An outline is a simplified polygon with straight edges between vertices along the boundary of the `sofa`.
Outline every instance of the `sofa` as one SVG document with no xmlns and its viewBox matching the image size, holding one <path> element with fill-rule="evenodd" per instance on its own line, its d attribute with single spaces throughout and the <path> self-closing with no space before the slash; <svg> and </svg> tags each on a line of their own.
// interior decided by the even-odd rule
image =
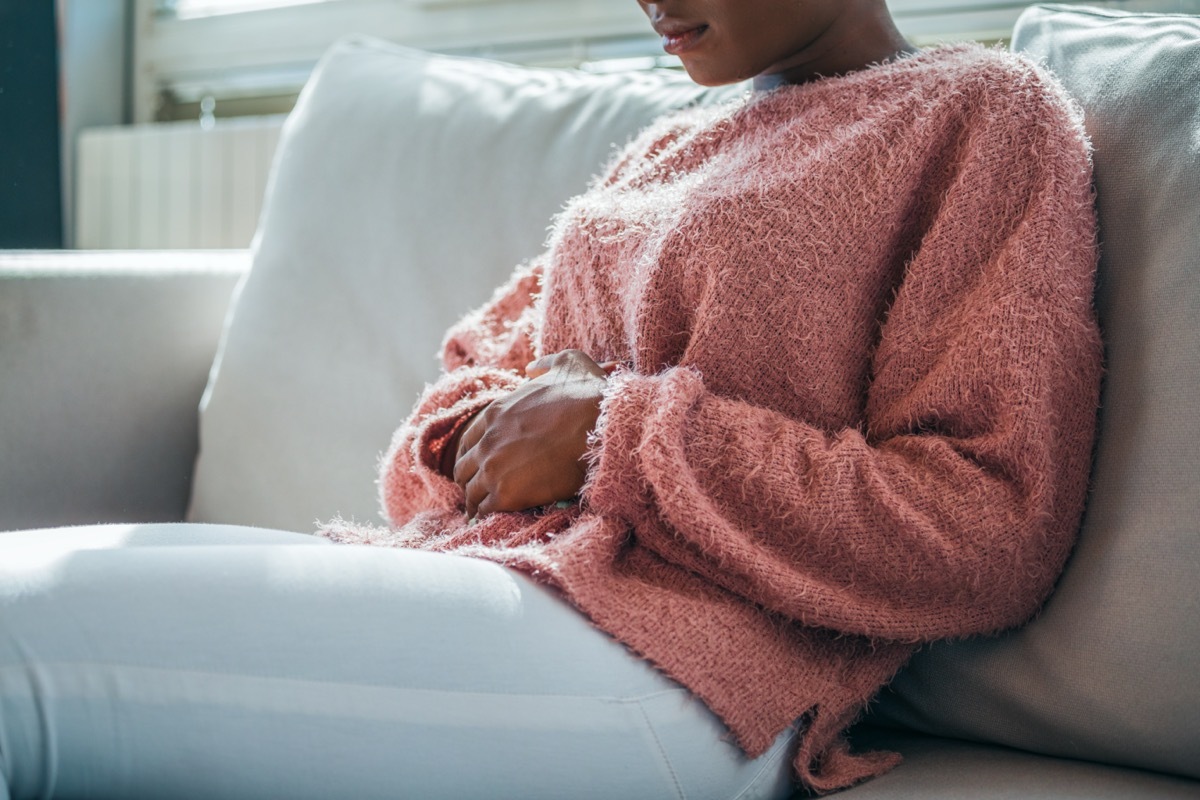
<svg viewBox="0 0 1200 800">
<path fill-rule="evenodd" d="M 440 332 L 465 311 L 484 302 L 515 265 L 539 251 L 550 218 L 640 126 L 670 109 L 728 99 L 746 87 L 700 88 L 673 71 L 618 75 L 539 69 L 417 52 L 362 37 L 341 41 L 323 58 L 284 128 L 255 241 L 249 251 L 170 253 L 0 252 L 0 531 L 74 525 L 232 524 L 310 532 L 321 519 L 379 522 L 374 472 L 392 430 L 436 371 Z M 1031 624 L 1002 636 L 937 643 L 922 650 L 851 731 L 856 745 L 899 750 L 906 761 L 889 774 L 844 792 L 854 798 L 1200 798 L 1200 396 L 1200 17 L 1038 4 L 1021 15 L 1011 43 L 1055 72 L 1082 107 L 1094 151 L 1102 260 L 1095 302 L 1105 337 L 1107 366 L 1089 503 L 1080 539 L 1055 593 Z"/>
</svg>

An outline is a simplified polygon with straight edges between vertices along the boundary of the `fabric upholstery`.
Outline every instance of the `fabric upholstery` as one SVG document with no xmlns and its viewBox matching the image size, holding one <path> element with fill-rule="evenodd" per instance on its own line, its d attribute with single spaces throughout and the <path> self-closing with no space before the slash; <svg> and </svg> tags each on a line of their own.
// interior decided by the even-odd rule
<svg viewBox="0 0 1200 800">
<path fill-rule="evenodd" d="M 1038 755 L 1002 747 L 975 744 L 900 732 L 865 729 L 855 740 L 860 747 L 894 749 L 904 753 L 905 761 L 891 773 L 837 795 L 838 800 L 1022 800 L 1194 800 L 1200 796 L 1200 784 L 1188 779 L 1139 770 Z"/>
<path fill-rule="evenodd" d="M 1081 538 L 1057 590 L 1035 624 L 1005 638 L 933 645 L 898 678 L 877 712 L 880 717 L 937 734 L 997 742 L 1040 752 L 1085 758 L 1200 777 L 1200 624 L 1200 472 L 1196 457 L 1200 415 L 1200 115 L 1200 16 L 1136 15 L 1052 5 L 1028 10 L 1015 29 L 1014 46 L 1046 61 L 1083 106 L 1094 149 L 1103 256 L 1096 302 L 1106 340 L 1108 366 L 1090 501 Z"/>
<path fill-rule="evenodd" d="M 443 333 L 457 317 L 486 300 L 517 263 L 539 253 L 550 219 L 634 133 L 658 114 L 705 97 L 729 97 L 742 89 L 703 90 L 681 74 L 609 75 L 531 69 L 481 60 L 436 56 L 368 40 L 349 40 L 334 48 L 322 62 L 285 127 L 255 247 L 253 266 L 236 302 L 201 413 L 201 444 L 189 519 L 311 531 L 317 518 L 377 519 L 376 461 L 427 381 L 437 376 L 437 354 Z"/>
<path fill-rule="evenodd" d="M 244 251 L 195 253 L 130 252 L 112 253 L 60 252 L 12 252 L 0 254 L 0 530 L 109 521 L 178 521 L 184 516 L 196 451 L 196 409 L 216 350 L 227 305 L 248 260 Z"/>
</svg>

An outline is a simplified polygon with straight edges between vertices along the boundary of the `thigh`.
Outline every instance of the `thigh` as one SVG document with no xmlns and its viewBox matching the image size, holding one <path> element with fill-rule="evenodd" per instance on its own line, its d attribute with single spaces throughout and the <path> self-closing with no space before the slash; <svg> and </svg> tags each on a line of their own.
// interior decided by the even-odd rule
<svg viewBox="0 0 1200 800">
<path fill-rule="evenodd" d="M 11 798 L 38 796 L 265 798 L 285 797 L 613 797 L 732 796 L 746 788 L 778 796 L 786 787 L 788 737 L 755 763 L 724 741 L 721 725 L 690 695 L 590 625 L 552 593 L 511 570 L 483 561 L 413 551 L 332 545 L 306 535 L 226 527 L 173 525 L 71 529 L 0 535 L 0 763 Z"/>
</svg>

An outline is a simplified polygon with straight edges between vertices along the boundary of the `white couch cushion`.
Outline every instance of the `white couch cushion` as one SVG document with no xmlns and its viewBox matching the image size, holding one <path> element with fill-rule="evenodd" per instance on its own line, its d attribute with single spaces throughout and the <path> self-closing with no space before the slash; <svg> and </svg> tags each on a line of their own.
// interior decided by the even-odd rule
<svg viewBox="0 0 1200 800">
<path fill-rule="evenodd" d="M 736 86 L 717 92 L 703 90 L 681 74 L 605 75 L 530 69 L 483 60 L 443 57 L 362 39 L 342 42 L 324 57 L 283 131 L 249 273 L 235 302 L 202 407 L 199 454 L 189 519 L 311 531 L 315 520 L 342 515 L 365 521 L 377 519 L 376 461 L 425 383 L 437 376 L 439 343 L 446 328 L 461 314 L 486 300 L 517 263 L 539 253 L 550 219 L 637 130 L 667 109 L 740 91 Z"/>
<path fill-rule="evenodd" d="M 1142 767 L 1200 777 L 1200 472 L 1197 455 L 1200 426 L 1200 45 L 1200 16 L 1130 14 L 1047 5 L 1027 11 L 1016 28 L 1013 46 L 1045 60 L 1084 107 L 1093 145 L 1103 250 L 1097 304 L 1106 340 L 1108 365 L 1091 499 L 1081 538 L 1058 589 L 1035 624 L 1005 638 L 936 645 L 919 655 L 895 683 L 879 712 L 886 718 L 937 734 L 1005 743 L 1030 750 Z"/>
</svg>

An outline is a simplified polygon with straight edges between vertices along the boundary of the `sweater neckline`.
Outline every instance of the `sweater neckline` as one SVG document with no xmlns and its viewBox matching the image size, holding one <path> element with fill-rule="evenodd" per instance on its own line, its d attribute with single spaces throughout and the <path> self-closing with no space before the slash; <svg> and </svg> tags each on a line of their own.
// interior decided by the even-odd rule
<svg viewBox="0 0 1200 800">
<path fill-rule="evenodd" d="M 768 99 L 795 97 L 873 82 L 890 74 L 910 71 L 942 57 L 969 52 L 981 52 L 987 49 L 982 44 L 971 42 L 960 42 L 932 46 L 898 57 L 872 63 L 860 69 L 838 75 L 817 75 L 811 80 L 802 83 L 786 84 L 760 90 L 748 88 L 741 97 L 741 102 L 736 103 L 734 111 L 759 105 Z"/>
<path fill-rule="evenodd" d="M 699 129 L 696 138 L 690 141 L 689 150 L 695 155 L 698 148 L 711 149 L 720 147 L 730 135 L 744 124 L 753 125 L 755 120 L 763 114 L 770 115 L 777 112 L 781 104 L 800 104 L 833 92 L 848 91 L 870 84 L 881 84 L 887 77 L 916 70 L 938 60 L 964 53 L 983 53 L 989 49 L 979 43 L 967 42 L 936 45 L 902 57 L 874 63 L 853 72 L 840 75 L 820 76 L 804 83 L 782 85 L 759 91 L 748 88 L 743 94 L 711 107 L 693 107 Z"/>
</svg>

